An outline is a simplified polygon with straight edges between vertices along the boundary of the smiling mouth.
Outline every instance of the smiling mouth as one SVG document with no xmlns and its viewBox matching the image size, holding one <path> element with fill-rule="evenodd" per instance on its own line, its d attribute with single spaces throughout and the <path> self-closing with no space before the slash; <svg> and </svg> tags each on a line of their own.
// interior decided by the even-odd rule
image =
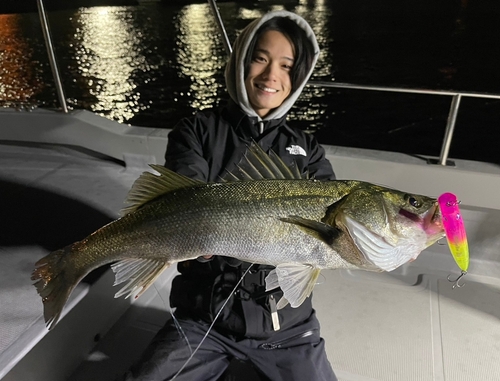
<svg viewBox="0 0 500 381">
<path fill-rule="evenodd" d="M 273 93 L 277 93 L 278 91 L 278 90 L 267 87 L 257 84 L 256 83 L 256 87 L 261 90 L 267 92 Z"/>
</svg>

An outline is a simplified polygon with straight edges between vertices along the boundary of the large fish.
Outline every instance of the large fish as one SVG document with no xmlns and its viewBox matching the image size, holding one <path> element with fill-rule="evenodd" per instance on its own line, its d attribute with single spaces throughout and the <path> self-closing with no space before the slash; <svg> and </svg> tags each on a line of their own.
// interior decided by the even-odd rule
<svg viewBox="0 0 500 381">
<path fill-rule="evenodd" d="M 208 184 L 179 175 L 161 166 L 151 165 L 160 175 L 145 172 L 135 182 L 128 196 L 129 206 L 122 217 L 104 226 L 82 240 L 51 253 L 37 262 L 32 278 L 44 304 L 44 317 L 49 329 L 55 325 L 70 294 L 83 277 L 96 268 L 111 263 L 116 277 L 115 284 L 128 282 L 116 295 L 139 296 L 150 286 L 162 271 L 175 263 L 205 255 L 223 255 L 249 262 L 276 266 L 266 280 L 267 290 L 280 286 L 284 293 L 277 308 L 290 304 L 296 308 L 310 295 L 321 269 L 349 268 L 376 271 L 390 271 L 417 257 L 421 251 L 445 235 L 436 199 L 420 195 L 414 195 L 359 181 L 319 181 L 301 178 L 297 171 L 286 167 L 276 155 L 269 156 L 253 143 L 238 173 L 225 176 L 235 181 Z"/>
</svg>

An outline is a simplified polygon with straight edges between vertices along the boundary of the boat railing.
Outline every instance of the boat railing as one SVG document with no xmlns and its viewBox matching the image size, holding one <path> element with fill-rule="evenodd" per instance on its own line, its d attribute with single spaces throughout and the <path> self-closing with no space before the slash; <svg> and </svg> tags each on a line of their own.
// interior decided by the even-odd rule
<svg viewBox="0 0 500 381">
<path fill-rule="evenodd" d="M 462 97 L 468 97 L 489 98 L 500 99 L 500 95 L 483 93 L 433 90 L 375 86 L 361 85 L 345 83 L 322 81 L 309 81 L 308 85 L 319 87 L 341 88 L 345 89 L 362 90 L 390 92 L 396 92 L 418 94 L 451 96 L 452 99 L 447 121 L 445 133 L 443 140 L 439 158 L 437 164 L 445 166 L 448 164 L 448 158 L 455 127 L 457 117 Z M 208 0 L 211 9 L 222 36 L 225 49 L 228 55 L 231 53 L 232 49 L 221 17 L 215 0 Z M 434 164 L 431 160 L 427 162 Z"/>
<path fill-rule="evenodd" d="M 44 6 L 42 0 L 37 0 L 38 11 L 43 33 L 46 47 L 51 68 L 55 83 L 57 95 L 63 112 L 66 113 L 68 112 L 63 88 L 59 73 L 56 59 L 53 46 L 46 14 Z"/>
<path fill-rule="evenodd" d="M 446 128 L 442 143 L 440 154 L 437 164 L 445 166 L 448 164 L 448 158 L 451 145 L 460 104 L 463 97 L 487 98 L 500 99 L 500 95 L 494 94 L 474 92 L 450 91 L 423 89 L 416 89 L 393 87 L 374 86 L 345 83 L 322 81 L 308 81 L 311 86 L 374 91 L 409 93 L 414 94 L 437 95 L 447 96 L 451 97 L 451 103 L 448 115 Z M 46 15 L 42 0 L 37 0 L 38 8 L 42 27 L 52 72 L 54 77 L 57 92 L 62 111 L 66 113 L 68 112 L 53 47 Z M 228 54 L 231 53 L 232 48 L 215 0 L 208 0 L 211 9 L 223 38 L 223 43 Z"/>
<path fill-rule="evenodd" d="M 345 89 L 374 91 L 385 92 L 393 92 L 417 94 L 432 95 L 438 95 L 451 97 L 451 103 L 448 115 L 445 133 L 443 139 L 439 158 L 437 164 L 445 166 L 448 162 L 448 158 L 455 127 L 460 104 L 463 97 L 468 97 L 488 99 L 500 99 L 500 95 L 487 93 L 456 91 L 437 90 L 425 89 L 417 89 L 394 87 L 390 87 L 363 85 L 336 82 L 320 81 L 309 81 L 309 85 L 320 87 L 340 88 Z"/>
</svg>

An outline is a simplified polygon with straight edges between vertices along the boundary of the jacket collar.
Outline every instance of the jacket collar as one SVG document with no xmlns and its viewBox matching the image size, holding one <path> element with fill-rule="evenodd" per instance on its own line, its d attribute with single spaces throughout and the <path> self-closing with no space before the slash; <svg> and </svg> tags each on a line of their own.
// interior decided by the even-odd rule
<svg viewBox="0 0 500 381">
<path fill-rule="evenodd" d="M 297 136 L 296 132 L 286 124 L 286 114 L 280 118 L 262 121 L 260 118 L 247 115 L 231 98 L 223 111 L 224 118 L 226 119 L 241 136 L 247 139 L 256 139 L 260 137 L 260 123 L 264 123 L 264 129 L 262 135 L 266 135 L 273 131 L 277 133 L 278 127 L 281 127 L 281 131 L 289 134 L 293 136 Z"/>
</svg>

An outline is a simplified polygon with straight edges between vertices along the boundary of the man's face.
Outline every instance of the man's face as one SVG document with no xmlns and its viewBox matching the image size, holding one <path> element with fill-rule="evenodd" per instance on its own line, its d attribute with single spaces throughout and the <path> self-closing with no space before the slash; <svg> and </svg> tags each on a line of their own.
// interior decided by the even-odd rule
<svg viewBox="0 0 500 381">
<path fill-rule="evenodd" d="M 245 80 L 245 86 L 250 104 L 256 112 L 261 118 L 265 117 L 271 110 L 281 105 L 290 93 L 292 87 L 290 73 L 294 63 L 294 54 L 292 45 L 286 37 L 281 33 L 277 31 L 267 31 L 260 36 L 255 48 L 250 65 L 248 74 Z"/>
</svg>

